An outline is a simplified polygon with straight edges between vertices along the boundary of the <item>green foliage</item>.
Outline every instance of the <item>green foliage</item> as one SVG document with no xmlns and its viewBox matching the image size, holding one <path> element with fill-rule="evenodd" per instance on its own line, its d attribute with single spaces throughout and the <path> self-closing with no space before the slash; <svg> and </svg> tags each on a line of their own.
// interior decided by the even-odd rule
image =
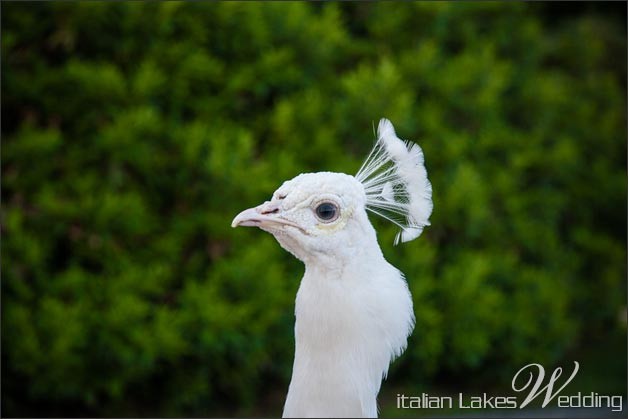
<svg viewBox="0 0 628 419">
<path fill-rule="evenodd" d="M 5 415 L 172 416 L 255 413 L 264 399 L 286 390 L 292 364 L 293 301 L 303 267 L 263 232 L 229 228 L 236 212 L 263 201 L 284 181 L 304 171 L 332 170 L 354 173 L 373 143 L 372 124 L 384 115 L 393 121 L 400 136 L 421 143 L 435 194 L 432 224 L 417 241 L 393 248 L 394 227 L 374 218 L 386 258 L 405 272 L 414 298 L 417 325 L 406 354 L 394 364 L 390 379 L 429 384 L 440 372 L 460 376 L 480 370 L 507 378 L 525 362 L 557 363 L 586 336 L 605 336 L 618 327 L 616 318 L 626 295 L 626 169 L 625 29 L 605 15 L 578 15 L 548 22 L 539 6 L 526 3 L 365 3 L 315 5 L 306 3 L 85 3 L 4 4 L 2 16 L 2 236 L 2 404 Z M 280 414 L 275 405 L 266 415 Z"/>
</svg>

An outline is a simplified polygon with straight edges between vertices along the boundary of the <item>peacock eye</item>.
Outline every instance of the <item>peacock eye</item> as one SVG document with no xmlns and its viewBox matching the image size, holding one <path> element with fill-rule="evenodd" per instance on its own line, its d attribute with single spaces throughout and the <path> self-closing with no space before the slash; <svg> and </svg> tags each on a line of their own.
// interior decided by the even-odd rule
<svg viewBox="0 0 628 419">
<path fill-rule="evenodd" d="M 327 222 L 331 222 L 337 219 L 339 214 L 339 210 L 338 206 L 333 203 L 329 202 L 324 202 L 317 206 L 315 210 L 316 216 L 322 221 Z"/>
</svg>

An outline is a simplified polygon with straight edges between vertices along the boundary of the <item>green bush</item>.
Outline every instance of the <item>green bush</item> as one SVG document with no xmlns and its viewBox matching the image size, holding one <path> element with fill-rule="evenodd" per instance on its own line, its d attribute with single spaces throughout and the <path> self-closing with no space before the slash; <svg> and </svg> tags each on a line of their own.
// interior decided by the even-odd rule
<svg viewBox="0 0 628 419">
<path fill-rule="evenodd" d="M 479 371 L 507 378 L 525 362 L 556 363 L 588 336 L 605 336 L 618 327 L 616 318 L 626 295 L 626 28 L 604 13 L 577 13 L 556 19 L 541 5 L 522 3 L 360 3 L 342 4 L 274 3 L 5 3 L 2 8 L 2 273 L 2 404 L 5 415 L 172 416 L 230 414 L 278 415 L 291 370 L 293 351 L 293 301 L 303 267 L 263 232 L 229 228 L 236 212 L 267 199 L 280 183 L 304 171 L 334 170 L 354 174 L 373 143 L 372 123 L 385 116 L 393 121 L 400 136 L 421 143 L 435 194 L 432 224 L 418 240 L 393 248 L 394 227 L 373 218 L 385 256 L 406 274 L 414 299 L 417 324 L 406 354 L 395 363 L 390 378 L 428 385 L 441 373 L 457 376 Z"/>
</svg>

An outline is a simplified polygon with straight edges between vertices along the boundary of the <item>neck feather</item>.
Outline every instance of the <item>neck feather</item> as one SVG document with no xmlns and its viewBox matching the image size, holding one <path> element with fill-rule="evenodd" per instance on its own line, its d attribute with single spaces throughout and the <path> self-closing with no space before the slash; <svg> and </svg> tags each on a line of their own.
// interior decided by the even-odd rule
<svg viewBox="0 0 628 419">
<path fill-rule="evenodd" d="M 376 399 L 382 379 L 386 375 L 390 361 L 404 350 L 407 337 L 412 329 L 414 320 L 411 297 L 402 274 L 385 260 L 375 240 L 375 246 L 364 246 L 351 258 L 338 263 L 339 258 L 330 258 L 328 263 L 306 263 L 306 270 L 297 295 L 295 310 L 296 319 L 295 332 L 295 357 L 292 378 L 284 411 L 284 416 L 375 417 L 377 413 Z"/>
</svg>

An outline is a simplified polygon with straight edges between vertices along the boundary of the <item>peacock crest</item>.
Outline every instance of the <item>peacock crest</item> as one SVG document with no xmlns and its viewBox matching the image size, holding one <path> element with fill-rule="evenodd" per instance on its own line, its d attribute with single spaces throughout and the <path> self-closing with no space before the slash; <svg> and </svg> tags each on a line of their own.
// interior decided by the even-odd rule
<svg viewBox="0 0 628 419">
<path fill-rule="evenodd" d="M 430 225 L 429 218 L 433 208 L 432 195 L 432 186 L 427 176 L 422 149 L 415 143 L 398 138 L 391 122 L 387 119 L 381 119 L 378 126 L 376 143 L 357 173 L 355 177 L 364 187 L 367 199 L 366 204 L 366 209 L 388 220 L 396 225 L 401 229 L 396 236 L 394 241 L 395 245 L 415 239 L 422 233 L 424 227 Z"/>
</svg>

